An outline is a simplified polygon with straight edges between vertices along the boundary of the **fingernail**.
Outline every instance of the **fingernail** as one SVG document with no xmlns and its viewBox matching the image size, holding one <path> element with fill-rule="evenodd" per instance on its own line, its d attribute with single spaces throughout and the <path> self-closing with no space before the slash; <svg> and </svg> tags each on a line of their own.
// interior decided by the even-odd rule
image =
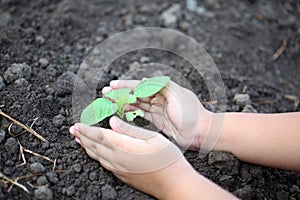
<svg viewBox="0 0 300 200">
<path fill-rule="evenodd" d="M 110 83 L 111 87 L 113 85 L 116 85 L 118 80 L 112 80 Z"/>
<path fill-rule="evenodd" d="M 74 131 L 79 132 L 79 128 L 77 124 L 76 124 L 72 127 L 74 127 Z"/>
<path fill-rule="evenodd" d="M 73 135 L 74 135 L 74 126 L 71 126 L 69 130 L 70 134 Z"/>
<path fill-rule="evenodd" d="M 119 127 L 122 122 L 118 117 L 113 116 L 111 120 L 112 120 L 112 122 L 115 126 Z"/>
<path fill-rule="evenodd" d="M 106 86 L 102 88 L 102 91 L 103 95 L 105 93 L 108 93 L 106 92 L 110 90 L 110 86 Z"/>
<path fill-rule="evenodd" d="M 75 142 L 78 142 L 76 143 L 81 144 L 81 141 L 77 138 L 75 138 Z"/>
</svg>

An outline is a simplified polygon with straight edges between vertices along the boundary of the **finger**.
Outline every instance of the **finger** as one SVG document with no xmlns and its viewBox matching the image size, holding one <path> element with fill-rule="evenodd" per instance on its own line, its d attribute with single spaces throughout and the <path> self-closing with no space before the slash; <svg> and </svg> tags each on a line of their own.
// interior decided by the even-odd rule
<svg viewBox="0 0 300 200">
<path fill-rule="evenodd" d="M 136 102 L 133 106 L 137 107 L 138 108 L 143 110 L 144 111 L 149 112 L 151 108 L 151 104 L 142 102 L 137 101 L 139 102 Z"/>
<path fill-rule="evenodd" d="M 98 161 L 101 165 L 102 166 L 106 169 L 110 171 L 114 171 L 114 169 L 111 163 L 110 161 L 109 163 L 109 160 L 102 158 L 97 157 L 97 155 L 91 150 L 87 148 L 85 150 L 88 155 L 93 159 Z"/>
<path fill-rule="evenodd" d="M 91 150 L 97 157 L 99 157 L 107 159 L 112 158 L 113 150 L 104 145 L 100 143 L 98 143 L 88 138 L 83 135 L 80 135 L 80 139 L 81 143 L 80 143 L 83 148 Z"/>
<path fill-rule="evenodd" d="M 152 131 L 151 131 L 131 125 L 114 116 L 110 118 L 110 125 L 113 130 L 119 133 L 121 133 L 130 136 L 134 138 L 144 139 L 148 139 L 153 137 L 157 135 L 157 133 Z"/>
<path fill-rule="evenodd" d="M 76 123 L 73 127 L 70 128 L 70 132 L 73 131 L 73 135 L 78 138 L 81 138 L 82 135 L 86 137 L 95 142 L 100 143 L 108 147 L 111 147 L 111 143 L 107 140 L 107 135 L 111 134 L 113 132 L 112 130 L 98 127 L 94 127 L 90 126 L 80 123 Z"/>
<path fill-rule="evenodd" d="M 113 89 L 125 88 L 129 88 L 133 89 L 141 82 L 138 80 L 114 80 L 110 82 L 110 87 Z"/>
<path fill-rule="evenodd" d="M 101 144 L 113 150 L 118 149 L 126 149 L 130 147 L 134 147 L 138 141 L 139 140 L 127 134 L 118 134 L 121 132 L 116 132 L 112 130 L 97 127 L 93 127 L 78 123 L 74 125 L 75 135 L 74 133 L 75 137 L 82 138 L 82 136 L 84 136 L 88 138 L 95 143 L 89 145 L 93 146 L 94 149 L 98 148 L 94 145 L 98 144 Z"/>
<path fill-rule="evenodd" d="M 103 95 L 107 93 L 113 89 L 109 86 L 105 86 L 104 88 L 103 86 L 102 93 Z"/>
<path fill-rule="evenodd" d="M 163 88 L 160 92 L 160 94 L 161 94 L 168 100 L 170 98 L 174 98 L 174 95 L 179 94 L 183 88 L 176 83 L 172 81 L 170 81 L 167 86 Z"/>
<path fill-rule="evenodd" d="M 95 160 L 100 161 L 100 160 L 99 156 L 95 153 L 94 154 L 94 150 L 93 152 L 92 150 L 88 148 L 84 148 L 86 152 L 89 156 L 90 157 Z"/>
</svg>

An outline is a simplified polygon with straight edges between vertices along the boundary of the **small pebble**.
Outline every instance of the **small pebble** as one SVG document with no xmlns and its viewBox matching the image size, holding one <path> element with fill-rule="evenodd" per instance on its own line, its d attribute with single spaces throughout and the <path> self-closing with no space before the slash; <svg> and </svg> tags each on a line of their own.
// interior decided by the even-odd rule
<svg viewBox="0 0 300 200">
<path fill-rule="evenodd" d="M 188 22 L 182 21 L 184 22 L 180 22 L 179 27 L 181 30 L 186 31 L 190 28 L 190 24 Z"/>
<path fill-rule="evenodd" d="M 242 112 L 247 113 L 257 113 L 257 110 L 251 105 L 247 105 L 243 108 Z"/>
<path fill-rule="evenodd" d="M 133 63 L 129 65 L 129 70 L 135 70 L 140 67 L 140 64 L 136 61 L 134 62 Z"/>
<path fill-rule="evenodd" d="M 35 41 L 38 45 L 40 45 L 44 44 L 45 40 L 42 36 L 36 36 Z"/>
<path fill-rule="evenodd" d="M 49 62 L 46 58 L 41 58 L 40 60 L 39 58 L 39 63 L 42 68 L 46 68 L 44 67 L 48 66 Z"/>
<path fill-rule="evenodd" d="M 63 193 L 67 195 L 68 196 L 72 196 L 75 192 L 75 187 L 72 185 L 66 188 L 63 188 Z"/>
<path fill-rule="evenodd" d="M 28 80 L 31 78 L 31 74 L 32 70 L 30 66 L 25 63 L 14 63 L 5 71 L 4 75 L 4 79 L 5 79 L 7 83 L 10 83 L 15 81 L 21 78 Z"/>
<path fill-rule="evenodd" d="M 34 173 L 41 173 L 45 171 L 45 167 L 40 163 L 38 162 L 34 162 L 36 163 L 32 163 L 30 166 L 31 172 Z"/>
<path fill-rule="evenodd" d="M 112 200 L 117 199 L 117 193 L 114 188 L 109 185 L 105 184 L 107 185 L 105 185 L 101 187 L 102 199 L 105 200 Z"/>
<path fill-rule="evenodd" d="M 49 148 L 49 145 L 50 147 L 48 140 L 46 143 L 45 141 L 42 145 L 42 149 L 44 149 L 44 150 Z"/>
<path fill-rule="evenodd" d="M 79 164 L 75 164 L 73 167 L 73 168 L 76 173 L 80 173 L 82 169 L 82 166 Z"/>
<path fill-rule="evenodd" d="M 295 185 L 293 185 L 290 190 L 291 193 L 300 193 L 300 191 L 299 186 Z"/>
<path fill-rule="evenodd" d="M 143 63 L 149 63 L 150 62 L 150 58 L 145 56 L 144 56 L 140 58 L 140 62 Z"/>
<path fill-rule="evenodd" d="M 21 79 L 17 79 L 14 84 L 15 84 L 16 87 L 20 88 L 24 88 L 28 86 L 29 84 L 27 80 L 23 78 L 19 78 Z"/>
<path fill-rule="evenodd" d="M 35 199 L 36 198 L 40 200 L 52 200 L 53 198 L 53 194 L 52 190 L 51 190 L 47 187 L 41 187 L 37 189 L 34 192 Z"/>
<path fill-rule="evenodd" d="M 247 185 L 242 188 L 240 188 L 233 192 L 235 195 L 242 199 L 254 199 L 254 193 L 252 187 L 251 189 L 251 185 Z"/>
<path fill-rule="evenodd" d="M 66 121 L 66 117 L 64 117 L 64 116 L 60 114 L 53 117 L 53 125 L 58 128 L 60 128 Z"/>
<path fill-rule="evenodd" d="M 48 179 L 51 183 L 55 184 L 59 181 L 57 177 L 56 173 L 52 172 L 48 172 L 46 175 Z"/>
<path fill-rule="evenodd" d="M 46 176 L 40 176 L 37 180 L 37 185 L 41 186 L 46 185 L 48 184 L 48 180 L 47 180 Z"/>
<path fill-rule="evenodd" d="M 233 99 L 235 103 L 241 107 L 242 108 L 249 104 L 250 106 L 251 102 L 249 94 L 235 94 L 234 99 Z"/>
<path fill-rule="evenodd" d="M 197 1 L 195 0 L 186 0 L 186 6 L 188 10 L 193 11 L 197 8 Z"/>
<path fill-rule="evenodd" d="M 18 143 L 16 139 L 12 137 L 11 137 L 7 139 L 5 143 L 5 147 L 6 151 L 10 153 L 11 154 L 13 154 L 17 153 L 18 149 Z"/>
<path fill-rule="evenodd" d="M 97 180 L 98 176 L 96 172 L 92 172 L 90 173 L 89 174 L 89 179 L 92 181 Z"/>
<path fill-rule="evenodd" d="M 177 16 L 179 13 L 181 9 L 181 5 L 177 3 L 174 4 L 169 7 L 169 8 L 162 12 L 161 16 L 160 17 L 165 27 L 175 26 L 177 22 L 178 18 Z"/>
</svg>

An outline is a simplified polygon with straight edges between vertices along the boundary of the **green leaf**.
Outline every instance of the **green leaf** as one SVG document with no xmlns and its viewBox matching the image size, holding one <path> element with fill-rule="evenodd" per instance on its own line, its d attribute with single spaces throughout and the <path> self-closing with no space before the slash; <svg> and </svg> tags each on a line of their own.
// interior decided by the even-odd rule
<svg viewBox="0 0 300 200">
<path fill-rule="evenodd" d="M 135 96 L 136 95 L 130 94 L 128 98 L 127 104 L 128 103 L 129 104 L 132 104 L 136 102 L 137 101 L 137 97 Z"/>
<path fill-rule="evenodd" d="M 105 94 L 105 96 L 110 98 L 114 100 L 114 101 L 125 98 L 128 99 L 129 93 L 130 95 L 131 89 L 129 88 L 120 88 L 122 89 L 113 90 Z"/>
<path fill-rule="evenodd" d="M 125 113 L 127 121 L 132 121 L 138 116 L 143 117 L 144 116 L 144 112 L 143 111 L 139 109 L 139 110 L 128 112 Z"/>
<path fill-rule="evenodd" d="M 122 89 L 113 90 L 104 95 L 114 100 L 118 107 L 118 115 L 122 118 L 123 118 L 124 110 L 125 105 L 133 103 L 135 103 L 137 99 L 135 96 L 135 95 L 130 94 L 131 90 L 130 88 L 120 88 Z"/>
<path fill-rule="evenodd" d="M 138 84 L 134 90 L 134 95 L 138 98 L 145 98 L 153 95 L 160 91 L 163 87 L 165 87 L 170 80 L 170 77 L 166 76 L 162 76 L 160 77 L 156 77 L 150 78 Z"/>
<path fill-rule="evenodd" d="M 89 125 L 93 125 L 101 121 L 107 117 L 113 115 L 117 110 L 117 105 L 114 103 L 113 103 L 107 99 L 103 98 L 98 98 L 86 107 L 81 114 L 80 121 L 85 124 Z"/>
</svg>

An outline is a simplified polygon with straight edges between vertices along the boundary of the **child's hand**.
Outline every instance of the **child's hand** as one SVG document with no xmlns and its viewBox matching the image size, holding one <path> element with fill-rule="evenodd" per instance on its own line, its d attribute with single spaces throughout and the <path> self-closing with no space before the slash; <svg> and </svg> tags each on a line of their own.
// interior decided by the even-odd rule
<svg viewBox="0 0 300 200">
<path fill-rule="evenodd" d="M 127 106 L 129 110 L 142 109 L 145 113 L 145 118 L 155 124 L 157 128 L 165 134 L 174 138 L 178 144 L 185 148 L 196 149 L 200 149 L 202 141 L 208 128 L 211 118 L 211 114 L 202 105 L 194 93 L 189 90 L 182 87 L 171 81 L 170 81 L 168 85 L 155 95 L 149 98 L 141 99 L 134 105 Z M 104 94 L 111 90 L 127 87 L 134 89 L 135 87 L 140 81 L 134 80 L 119 80 L 110 82 L 110 87 L 103 88 L 102 93 Z"/>
<path fill-rule="evenodd" d="M 100 162 L 102 166 L 111 171 L 119 178 L 126 183 L 142 191 L 152 195 L 158 198 L 165 198 L 169 191 L 174 193 L 174 181 L 180 181 L 189 174 L 194 174 L 191 176 L 196 176 L 192 168 L 182 155 L 181 151 L 172 143 L 160 134 L 152 131 L 129 125 L 116 117 L 111 117 L 110 124 L 112 130 L 103 128 L 93 127 L 82 124 L 76 124 L 70 128 L 70 133 L 76 137 L 76 141 L 84 148 L 89 156 Z"/>
</svg>

